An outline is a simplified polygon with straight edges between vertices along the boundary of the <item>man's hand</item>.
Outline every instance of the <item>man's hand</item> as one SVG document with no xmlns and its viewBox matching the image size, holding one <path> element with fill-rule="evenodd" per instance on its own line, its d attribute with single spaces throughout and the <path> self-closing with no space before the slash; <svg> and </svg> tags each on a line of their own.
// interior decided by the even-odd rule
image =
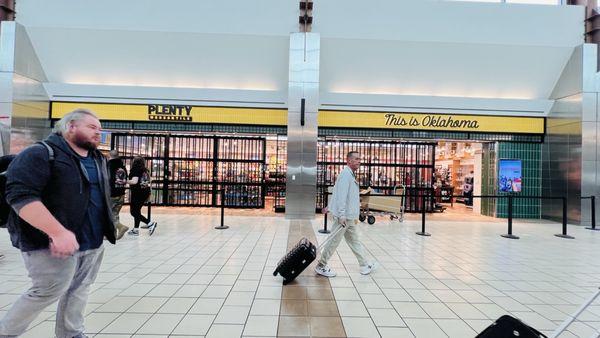
<svg viewBox="0 0 600 338">
<path fill-rule="evenodd" d="M 340 217 L 338 223 L 344 227 L 346 227 L 347 223 L 347 221 L 345 217 Z"/>
<path fill-rule="evenodd" d="M 52 237 L 50 239 L 50 251 L 52 256 L 62 258 L 70 256 L 79 249 L 79 245 L 74 234 L 70 231 L 66 229 L 63 230 L 65 231 L 61 231 Z"/>
</svg>

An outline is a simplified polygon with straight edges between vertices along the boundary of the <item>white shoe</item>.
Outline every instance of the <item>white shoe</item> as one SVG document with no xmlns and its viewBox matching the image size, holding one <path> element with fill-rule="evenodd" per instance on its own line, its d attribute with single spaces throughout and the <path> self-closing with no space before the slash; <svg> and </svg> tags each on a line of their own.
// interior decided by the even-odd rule
<svg viewBox="0 0 600 338">
<path fill-rule="evenodd" d="M 139 230 L 134 228 L 127 232 L 128 235 L 135 236 L 139 236 Z"/>
<path fill-rule="evenodd" d="M 149 228 L 148 227 L 149 231 L 149 235 L 152 236 L 155 231 L 157 226 L 157 222 L 151 222 Z"/>
<path fill-rule="evenodd" d="M 320 275 L 327 277 L 335 277 L 336 275 L 337 274 L 326 265 L 325 266 L 318 264 L 315 268 L 315 272 Z"/>
<path fill-rule="evenodd" d="M 374 262 L 373 262 L 366 265 L 360 267 L 360 273 L 363 275 L 367 275 L 371 273 L 376 267 L 376 263 Z"/>
</svg>

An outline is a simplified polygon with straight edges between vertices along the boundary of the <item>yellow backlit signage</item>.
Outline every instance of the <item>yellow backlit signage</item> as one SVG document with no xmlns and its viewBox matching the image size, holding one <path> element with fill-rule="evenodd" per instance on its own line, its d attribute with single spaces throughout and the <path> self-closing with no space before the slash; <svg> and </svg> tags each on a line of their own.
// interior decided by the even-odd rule
<svg viewBox="0 0 600 338">
<path fill-rule="evenodd" d="M 545 117 L 525 117 L 482 115 L 439 114 L 342 111 L 320 110 L 318 117 L 318 127 L 418 130 L 460 132 L 517 133 L 526 134 L 545 134 Z M 244 108 L 226 107 L 207 107 L 186 105 L 140 104 L 115 104 L 60 102 L 52 102 L 51 117 L 57 120 L 67 113 L 77 108 L 85 108 L 94 111 L 101 120 L 126 121 L 142 121 L 165 122 L 221 124 L 261 125 L 287 126 L 287 109 Z"/>
<path fill-rule="evenodd" d="M 225 124 L 268 125 L 287 126 L 287 109 L 239 108 L 207 107 L 184 105 L 172 105 L 152 104 L 148 105 L 136 104 L 114 104 L 59 102 L 52 102 L 52 119 L 58 119 L 74 109 L 81 108 L 89 109 L 96 113 L 101 120 L 128 121 L 142 121 L 173 122 Z"/>
<path fill-rule="evenodd" d="M 320 111 L 318 118 L 319 127 L 360 128 L 394 129 L 413 130 L 471 132 L 510 133 L 537 134 L 545 134 L 545 119 L 541 117 L 517 117 L 482 115 L 434 114 L 408 113 L 376 112 L 325 111 Z"/>
</svg>

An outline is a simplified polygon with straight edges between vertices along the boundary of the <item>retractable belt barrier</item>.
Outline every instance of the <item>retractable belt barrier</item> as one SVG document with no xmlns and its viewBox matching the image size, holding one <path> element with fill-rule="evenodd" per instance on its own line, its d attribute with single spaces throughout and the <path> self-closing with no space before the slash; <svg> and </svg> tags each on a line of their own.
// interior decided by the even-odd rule
<svg viewBox="0 0 600 338">
<path fill-rule="evenodd" d="M 220 209 L 221 207 L 220 214 L 220 226 L 216 226 L 215 229 L 219 229 L 220 230 L 229 228 L 229 226 L 224 225 L 224 219 L 225 199 L 225 190 L 224 187 L 221 191 L 220 196 L 221 194 L 221 204 Z"/>
<path fill-rule="evenodd" d="M 482 199 L 487 198 L 496 199 L 507 198 L 507 233 L 500 236 L 511 239 L 519 239 L 519 237 L 513 234 L 513 206 L 515 198 L 526 199 L 537 199 L 558 200 L 562 201 L 562 232 L 554 236 L 567 239 L 574 239 L 574 237 L 567 234 L 567 198 L 563 196 L 536 196 L 514 195 L 474 195 L 468 197 Z M 404 197 L 421 197 L 421 231 L 415 233 L 418 235 L 425 236 L 431 236 L 431 234 L 426 232 L 426 200 L 429 198 L 432 202 L 435 195 L 430 194 L 405 194 Z M 595 202 L 596 196 L 586 196 L 579 199 L 591 199 L 591 227 L 586 227 L 586 229 L 598 231 L 600 228 L 596 228 Z M 323 229 L 318 230 L 321 233 L 330 233 L 327 227 L 327 213 L 324 213 Z M 327 207 L 327 196 L 331 193 L 323 192 L 324 209 Z M 455 197 L 465 197 L 463 196 L 448 195 L 451 203 Z"/>
</svg>

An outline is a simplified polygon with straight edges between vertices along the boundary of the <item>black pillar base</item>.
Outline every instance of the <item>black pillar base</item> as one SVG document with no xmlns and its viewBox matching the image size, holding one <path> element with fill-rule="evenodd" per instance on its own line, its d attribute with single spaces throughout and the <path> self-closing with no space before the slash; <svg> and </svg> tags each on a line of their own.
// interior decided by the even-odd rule
<svg viewBox="0 0 600 338">
<path fill-rule="evenodd" d="M 318 229 L 318 232 L 324 234 L 328 234 L 332 232 L 329 230 L 324 229 L 320 229 L 319 231 Z"/>
<path fill-rule="evenodd" d="M 219 230 L 223 229 L 227 229 L 230 227 L 228 226 L 225 225 L 221 226 L 217 226 L 213 228 L 215 229 L 219 229 Z"/>
<path fill-rule="evenodd" d="M 598 228 L 586 227 L 585 229 L 597 231 L 600 231 L 600 228 Z"/>
<path fill-rule="evenodd" d="M 503 234 L 500 236 L 505 238 L 512 239 L 518 239 L 521 238 L 517 236 L 512 234 Z"/>
<path fill-rule="evenodd" d="M 555 234 L 556 237 L 564 238 L 569 239 L 574 239 L 575 237 L 568 235 L 559 234 Z"/>
<path fill-rule="evenodd" d="M 424 236 L 430 236 L 432 235 L 426 232 L 416 232 L 417 235 Z"/>
</svg>

